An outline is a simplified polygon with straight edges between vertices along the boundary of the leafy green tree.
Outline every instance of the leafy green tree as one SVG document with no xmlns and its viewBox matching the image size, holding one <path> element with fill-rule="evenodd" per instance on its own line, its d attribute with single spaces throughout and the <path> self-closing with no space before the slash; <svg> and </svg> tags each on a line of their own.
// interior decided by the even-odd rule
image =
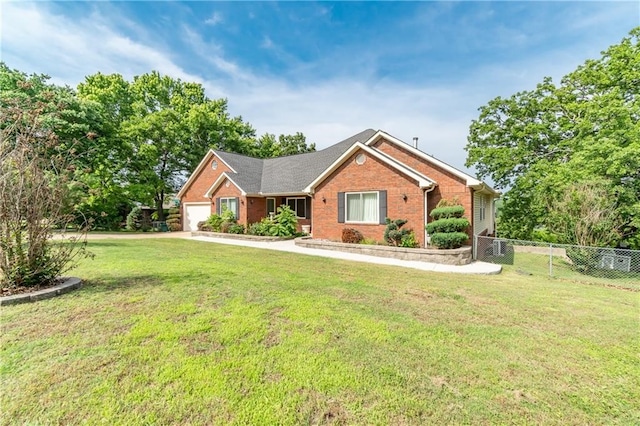
<svg viewBox="0 0 640 426">
<path fill-rule="evenodd" d="M 537 227 L 548 225 L 551 216 L 547 201 L 557 199 L 559 194 L 575 191 L 582 183 L 596 181 L 615 203 L 614 210 L 622 224 L 618 239 L 609 243 L 614 245 L 623 240 L 636 247 L 640 247 L 640 26 L 619 43 L 607 49 L 599 59 L 587 61 L 562 79 L 559 85 L 555 85 L 550 78 L 546 78 L 534 90 L 517 93 L 509 98 L 495 98 L 480 109 L 480 117 L 472 122 L 466 149 L 468 153 L 467 166 L 475 166 L 480 177 L 491 177 L 498 188 L 507 188 L 500 217 L 498 230 L 503 236 L 527 239 L 532 237 Z M 568 242 L 577 243 L 575 235 L 563 235 L 561 239 Z"/>
<path fill-rule="evenodd" d="M 94 208 L 93 212 L 84 207 L 94 196 L 92 192 L 93 188 L 107 188 L 106 179 L 100 175 L 101 164 L 109 164 L 102 158 L 113 156 L 110 152 L 105 153 L 105 138 L 101 137 L 104 132 L 102 127 L 105 122 L 99 103 L 78 96 L 73 89 L 49 83 L 49 77 L 43 74 L 27 74 L 0 63 L 0 102 L 7 104 L 13 102 L 22 102 L 26 105 L 38 105 L 39 112 L 38 119 L 57 139 L 57 143 L 40 147 L 47 150 L 38 152 L 45 158 L 54 158 L 59 155 L 67 156 L 71 161 L 68 165 L 75 176 L 69 181 L 71 186 L 65 200 L 69 204 L 75 206 L 78 224 L 82 224 L 88 219 L 99 219 L 103 210 Z M 9 117 L 5 117 L 0 125 L 4 128 L 16 124 Z"/>
<path fill-rule="evenodd" d="M 119 74 L 105 75 L 99 73 L 88 77 L 78 88 L 81 99 L 98 103 L 102 120 L 99 134 L 102 150 L 90 174 L 92 178 L 89 194 L 96 197 L 87 201 L 90 207 L 102 203 L 102 209 L 107 204 L 114 208 L 120 207 L 125 200 L 155 204 L 159 220 L 164 220 L 162 204 L 167 195 L 178 190 L 185 178 L 197 165 L 209 148 L 213 148 L 246 154 L 250 154 L 255 132 L 253 128 L 240 117 L 230 117 L 225 99 L 211 100 L 205 94 L 202 85 L 168 77 L 154 71 L 134 78 L 133 82 L 126 81 Z"/>
<path fill-rule="evenodd" d="M 255 140 L 251 155 L 261 158 L 268 158 L 305 153 L 315 151 L 315 143 L 308 145 L 304 133 L 298 132 L 294 135 L 287 135 L 281 134 L 278 138 L 273 134 L 266 133 Z"/>
<path fill-rule="evenodd" d="M 129 83 L 119 74 L 106 75 L 99 73 L 86 77 L 84 82 L 78 85 L 78 96 L 81 101 L 92 104 L 98 112 L 98 120 L 95 125 L 94 140 L 90 166 L 79 171 L 79 178 L 84 184 L 83 190 L 85 195 L 76 208 L 86 216 L 92 218 L 95 227 L 111 229 L 118 228 L 123 221 L 132 205 L 126 178 L 125 165 L 131 153 L 131 147 L 128 140 L 122 136 L 122 124 L 133 116 L 133 96 Z"/>
<path fill-rule="evenodd" d="M 248 153 L 255 133 L 253 128 L 239 117 L 230 117 L 227 111 L 227 101 L 223 99 L 213 100 L 206 97 L 203 87 L 197 83 L 189 83 L 154 72 L 135 77 L 131 84 L 132 102 L 132 116 L 122 122 L 122 134 L 131 144 L 131 154 L 125 167 L 131 190 L 137 197 L 139 202 L 154 202 L 158 213 L 158 220 L 165 220 L 162 206 L 165 196 L 178 190 L 188 173 L 194 170 L 209 148 L 214 148 L 243 153 Z"/>
</svg>

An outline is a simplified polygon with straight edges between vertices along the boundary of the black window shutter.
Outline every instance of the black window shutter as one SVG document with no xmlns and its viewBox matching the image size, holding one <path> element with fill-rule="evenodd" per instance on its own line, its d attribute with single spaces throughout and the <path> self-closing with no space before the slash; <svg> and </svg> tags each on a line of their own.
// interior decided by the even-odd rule
<svg viewBox="0 0 640 426">
<path fill-rule="evenodd" d="M 338 223 L 345 223 L 345 193 L 343 192 L 338 192 Z"/>
<path fill-rule="evenodd" d="M 240 201 L 238 197 L 235 197 L 235 204 L 236 208 L 235 215 L 235 219 L 237 220 L 239 219 L 239 215 L 240 205 L 239 206 Z"/>
<path fill-rule="evenodd" d="M 216 214 L 219 215 L 221 214 L 221 208 L 220 201 L 220 197 L 216 198 Z"/>
<path fill-rule="evenodd" d="M 312 202 L 310 197 L 306 197 L 305 200 L 305 215 L 306 219 L 310 219 L 311 217 L 311 206 Z"/>
<path fill-rule="evenodd" d="M 383 191 L 379 191 L 378 196 L 379 200 L 379 222 L 380 224 L 384 224 L 386 223 L 387 211 L 387 192 L 388 191 L 384 190 Z"/>
</svg>

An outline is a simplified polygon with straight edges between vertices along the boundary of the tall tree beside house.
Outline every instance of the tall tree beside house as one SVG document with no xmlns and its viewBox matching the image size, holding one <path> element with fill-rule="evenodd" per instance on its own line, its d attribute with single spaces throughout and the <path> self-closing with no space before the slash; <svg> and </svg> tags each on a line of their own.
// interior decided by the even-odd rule
<svg viewBox="0 0 640 426">
<path fill-rule="evenodd" d="M 599 200 L 606 195 L 613 203 L 599 203 L 608 211 L 596 212 L 607 217 L 617 237 L 608 239 L 611 246 L 624 241 L 635 249 L 640 247 L 640 26 L 619 43 L 604 51 L 601 58 L 587 61 L 562 79 L 558 86 L 548 77 L 533 90 L 517 93 L 509 98 L 496 98 L 480 108 L 480 117 L 471 123 L 467 147 L 467 166 L 475 166 L 481 177 L 491 176 L 498 188 L 507 188 L 501 213 L 498 231 L 502 236 L 524 239 L 532 238 L 534 229 L 544 227 L 563 242 L 578 243 L 580 238 L 566 222 L 577 223 L 579 218 L 566 218 L 573 210 L 563 212 L 562 224 L 552 219 L 557 210 L 548 208 L 550 200 L 565 200 L 573 194 L 575 199 L 588 199 L 593 195 L 589 185 L 597 182 Z"/>
<path fill-rule="evenodd" d="M 240 117 L 231 117 L 227 111 L 227 103 L 225 99 L 212 100 L 206 97 L 202 85 L 168 77 L 154 71 L 134 78 L 130 84 L 131 104 L 131 115 L 120 123 L 120 136 L 128 142 L 129 155 L 123 168 L 132 194 L 139 202 L 155 203 L 159 220 L 165 220 L 162 206 L 165 196 L 178 190 L 188 173 L 194 170 L 208 149 L 213 148 L 248 154 L 255 134 L 254 129 Z"/>
<path fill-rule="evenodd" d="M 84 170 L 81 179 L 84 183 L 85 196 L 76 208 L 84 215 L 93 218 L 94 227 L 112 229 L 119 227 L 124 220 L 132 205 L 129 192 L 124 168 L 131 153 L 129 141 L 123 137 L 121 130 L 122 124 L 133 116 L 132 100 L 133 96 L 129 83 L 119 74 L 106 75 L 98 73 L 85 78 L 84 82 L 78 85 L 78 98 L 82 101 L 93 104 L 99 112 L 99 121 L 95 127 L 95 148 L 91 154 L 92 162 L 91 167 Z"/>
</svg>

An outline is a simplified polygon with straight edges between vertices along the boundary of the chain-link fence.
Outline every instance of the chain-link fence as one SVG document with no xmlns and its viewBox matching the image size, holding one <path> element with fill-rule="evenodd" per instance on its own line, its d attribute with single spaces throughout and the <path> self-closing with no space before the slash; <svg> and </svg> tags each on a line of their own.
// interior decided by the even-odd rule
<svg viewBox="0 0 640 426">
<path fill-rule="evenodd" d="M 640 250 L 633 250 L 614 248 L 603 248 L 556 244 L 479 236 L 474 236 L 474 258 L 481 261 L 513 266 L 516 271 L 528 275 L 545 275 L 551 277 L 569 279 L 575 281 L 628 288 L 640 292 Z"/>
</svg>

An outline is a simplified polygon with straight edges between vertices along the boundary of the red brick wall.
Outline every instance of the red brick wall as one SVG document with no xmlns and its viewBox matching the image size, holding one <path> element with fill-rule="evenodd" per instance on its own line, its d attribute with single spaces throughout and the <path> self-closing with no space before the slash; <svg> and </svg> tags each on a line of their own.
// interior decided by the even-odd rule
<svg viewBox="0 0 640 426">
<path fill-rule="evenodd" d="M 430 212 L 438 203 L 443 198 L 450 200 L 457 196 L 460 202 L 465 209 L 465 217 L 470 221 L 471 225 L 468 232 L 472 239 L 473 219 L 473 190 L 467 186 L 465 180 L 445 170 L 441 169 L 436 166 L 400 147 L 383 139 L 381 139 L 372 146 L 397 159 L 433 180 L 437 182 L 437 187 L 428 194 L 428 211 Z"/>
<path fill-rule="evenodd" d="M 369 224 L 338 223 L 338 192 L 352 192 L 386 190 L 388 207 L 387 216 L 393 219 L 408 219 L 405 227 L 413 229 L 421 245 L 424 243 L 423 213 L 424 205 L 424 191 L 420 189 L 416 182 L 400 173 L 384 163 L 365 153 L 367 159 L 363 165 L 357 165 L 354 160 L 356 155 L 363 151 L 358 151 L 317 187 L 313 199 L 312 209 L 313 225 L 313 238 L 326 239 L 340 241 L 343 228 L 353 228 L 358 230 L 365 236 L 382 242 L 385 225 Z M 402 195 L 407 194 L 407 201 L 403 200 Z M 322 202 L 323 196 L 327 202 Z"/>
<path fill-rule="evenodd" d="M 217 198 L 232 197 L 238 197 L 239 207 L 239 215 L 238 223 L 246 225 L 247 223 L 247 202 L 246 197 L 241 196 L 241 191 L 232 183 L 230 182 L 228 188 L 226 185 L 229 179 L 225 179 L 222 183 L 212 195 L 212 212 L 215 213 L 218 207 L 215 203 Z"/>
<path fill-rule="evenodd" d="M 247 224 L 259 222 L 266 216 L 266 199 L 257 197 L 251 197 L 247 199 L 248 204 L 247 213 Z"/>
<path fill-rule="evenodd" d="M 199 173 L 195 177 L 181 198 L 181 206 L 186 202 L 203 202 L 208 200 L 204 195 L 217 178 L 224 172 L 230 170 L 222 161 L 215 156 L 211 156 L 207 161 L 205 165 Z M 218 166 L 216 170 L 212 169 L 211 164 L 214 159 L 217 159 Z M 212 204 L 210 212 L 215 213 L 215 208 Z M 182 218 L 186 217 L 183 209 L 182 214 Z"/>
</svg>

